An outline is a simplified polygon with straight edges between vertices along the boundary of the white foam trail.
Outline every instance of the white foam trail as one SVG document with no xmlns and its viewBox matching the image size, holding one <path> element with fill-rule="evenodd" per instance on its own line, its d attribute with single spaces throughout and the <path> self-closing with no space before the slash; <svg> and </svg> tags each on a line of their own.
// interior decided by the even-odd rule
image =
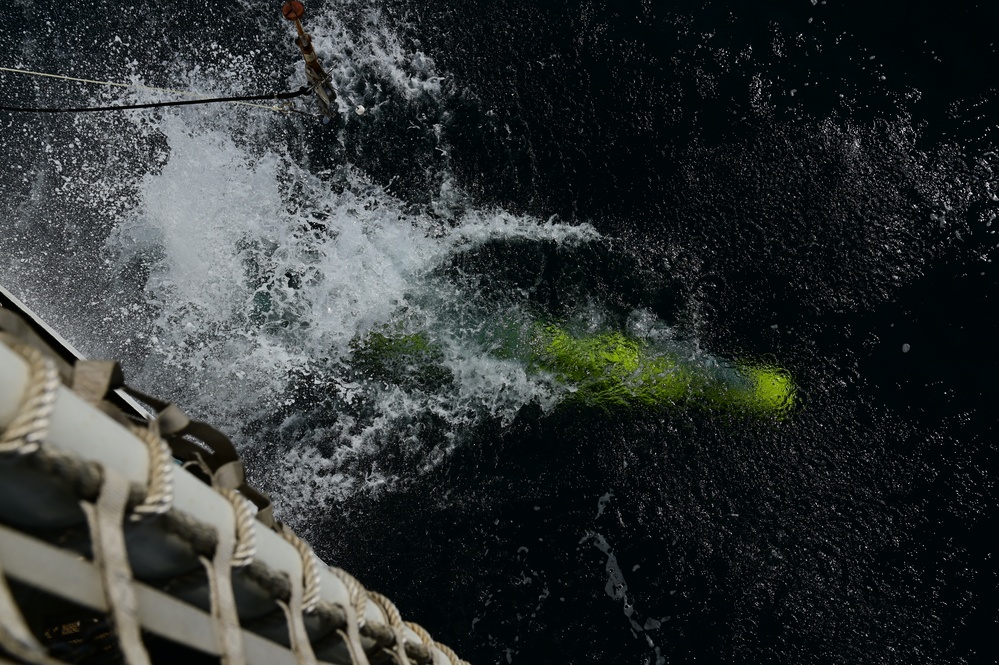
<svg viewBox="0 0 999 665">
<path fill-rule="evenodd" d="M 557 222 L 555 216 L 544 222 L 532 217 L 513 215 L 500 210 L 487 211 L 479 210 L 470 210 L 463 217 L 459 226 L 452 231 L 449 237 L 452 246 L 457 249 L 465 245 L 473 247 L 495 240 L 513 240 L 552 241 L 561 244 L 572 245 L 599 240 L 602 236 L 589 224 L 570 225 Z"/>
</svg>

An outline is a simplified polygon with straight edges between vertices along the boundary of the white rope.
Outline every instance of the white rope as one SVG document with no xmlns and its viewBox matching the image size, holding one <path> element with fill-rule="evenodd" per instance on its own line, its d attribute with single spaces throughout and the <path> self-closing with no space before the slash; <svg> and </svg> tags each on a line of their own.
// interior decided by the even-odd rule
<svg viewBox="0 0 999 665">
<path fill-rule="evenodd" d="M 367 592 L 361 583 L 347 571 L 330 565 L 329 571 L 338 578 L 347 588 L 352 607 L 357 617 L 357 623 L 360 628 L 366 623 L 365 613 L 367 601 Z"/>
<path fill-rule="evenodd" d="M 302 586 L 301 581 L 291 580 L 291 596 L 288 602 L 277 600 L 276 602 L 285 614 L 290 647 L 300 665 L 316 665 L 317 661 L 304 624 L 301 601 L 302 597 Z"/>
<path fill-rule="evenodd" d="M 407 621 L 403 624 L 416 633 L 428 648 L 435 648 L 445 654 L 452 665 L 471 665 L 466 661 L 460 659 L 454 651 L 445 645 L 434 640 L 428 631 L 420 625 L 413 622 Z"/>
<path fill-rule="evenodd" d="M 104 481 L 97 503 L 79 502 L 88 520 L 94 553 L 94 562 L 101 574 L 107 604 L 119 645 L 127 665 L 150 665 L 150 659 L 141 638 L 141 625 L 132 574 L 124 538 L 123 528 L 130 487 L 127 479 L 113 469 L 103 468 Z"/>
<path fill-rule="evenodd" d="M 321 594 L 319 570 L 316 557 L 311 547 L 288 527 L 282 524 L 277 533 L 295 547 L 302 561 L 303 579 L 304 588 L 302 604 L 304 613 L 310 614 L 314 612 L 319 602 Z"/>
<path fill-rule="evenodd" d="M 216 530 L 217 538 L 216 550 L 212 561 L 204 556 L 199 557 L 208 577 L 211 597 L 211 615 L 214 619 L 222 665 L 243 665 L 245 658 L 244 646 L 232 582 L 233 556 L 236 545 L 236 535 L 235 530 L 223 527 Z M 234 514 L 234 521 L 238 517 Z"/>
<path fill-rule="evenodd" d="M 395 661 L 400 665 L 412 665 L 405 648 L 407 642 L 404 632 L 404 625 L 400 613 L 394 604 L 382 594 L 370 590 L 366 592 L 368 597 L 384 614 L 395 637 L 394 650 L 390 651 L 394 656 Z"/>
<path fill-rule="evenodd" d="M 61 382 L 55 363 L 36 348 L 3 335 L 1 339 L 22 356 L 28 364 L 30 374 L 29 383 L 14 419 L 0 435 L 0 454 L 28 455 L 37 451 L 47 435 L 50 417 L 54 409 L 58 388 Z"/>
<path fill-rule="evenodd" d="M 251 563 L 256 555 L 256 538 L 254 528 L 255 517 L 251 502 L 234 488 L 215 488 L 228 499 L 234 510 L 236 543 L 232 556 L 231 567 L 236 568 L 242 568 Z"/>
<path fill-rule="evenodd" d="M 173 478 L 174 464 L 170 446 L 160 437 L 155 421 L 146 428 L 132 426 L 128 429 L 147 445 L 149 472 L 146 496 L 141 504 L 134 508 L 131 518 L 134 522 L 148 516 L 162 515 L 169 511 L 173 503 Z"/>
<path fill-rule="evenodd" d="M 0 648 L 23 661 L 32 665 L 61 665 L 61 661 L 57 661 L 47 656 L 45 650 L 28 628 L 9 588 L 6 581 L 6 574 L 0 561 Z"/>
<path fill-rule="evenodd" d="M 337 631 L 347 649 L 353 665 L 369 665 L 369 661 L 363 648 L 359 629 L 366 621 L 364 613 L 366 608 L 365 593 L 362 585 L 346 571 L 332 566 L 327 566 L 327 570 L 343 583 L 347 591 L 350 602 L 346 605 L 341 606 L 347 618 L 345 629 L 338 629 Z"/>
<path fill-rule="evenodd" d="M 156 87 L 139 84 L 129 84 L 81 78 L 67 76 L 58 74 L 46 73 L 23 69 L 0 67 L 0 71 L 19 74 L 58 79 L 62 80 L 129 89 L 163 92 L 194 98 L 209 99 L 211 95 L 167 88 Z M 239 101 L 230 101 L 230 103 L 281 112 L 285 111 L 277 105 L 271 106 Z"/>
<path fill-rule="evenodd" d="M 132 576 L 123 532 L 131 487 L 129 479 L 110 466 L 92 463 L 94 491 L 77 490 L 81 506 L 87 518 L 94 552 L 93 565 L 101 579 L 97 592 L 107 610 L 127 664 L 144 665 L 150 661 L 141 638 L 143 622 L 153 622 L 156 613 L 140 616 L 136 593 L 139 586 Z M 231 502 L 233 523 L 215 525 L 217 537 L 213 560 L 201 556 L 211 587 L 211 621 L 214 633 L 211 646 L 219 651 L 224 663 L 244 662 L 248 649 L 258 649 L 256 635 L 242 632 L 232 587 L 231 569 L 249 564 L 256 557 L 257 524 L 248 500 L 238 492 L 215 488 Z M 8 429 L 0 434 L 0 452 L 9 455 L 53 455 L 45 439 L 61 381 L 53 363 L 36 349 L 4 335 L 2 341 L 14 347 L 29 363 L 28 380 Z M 453 665 L 465 664 L 450 648 L 438 643 L 419 625 L 403 622 L 397 608 L 385 597 L 366 590 L 358 580 L 341 569 L 323 566 L 322 575 L 331 574 L 343 584 L 350 602 L 338 606 L 345 616 L 346 626 L 336 628 L 353 665 L 368 665 L 359 628 L 365 625 L 369 601 L 382 612 L 395 639 L 391 646 L 387 639 L 376 639 L 398 664 L 412 663 L 414 656 L 406 651 L 417 643 L 408 640 L 403 627 L 413 630 L 428 649 L 437 649 Z M 298 551 L 301 561 L 300 575 L 289 575 L 290 598 L 276 601 L 285 614 L 291 650 L 299 664 L 317 662 L 305 625 L 305 615 L 316 614 L 328 602 L 322 598 L 320 564 L 310 546 L 286 527 L 280 533 Z M 132 434 L 145 442 L 148 462 L 145 499 L 138 507 L 139 512 L 153 517 L 172 510 L 174 473 L 172 457 L 157 429 L 131 427 Z M 0 566 L 0 648 L 31 664 L 54 665 L 25 624 L 2 578 L 4 574 Z M 91 469 L 67 450 L 63 455 L 79 463 L 52 472 L 70 483 Z M 184 635 L 163 633 L 175 641 Z M 381 627 L 372 620 L 372 629 Z M 178 491 L 177 497 L 190 495 Z M 180 481 L 189 476 L 178 474 Z"/>
<path fill-rule="evenodd" d="M 304 616 L 306 609 L 305 599 L 308 598 L 312 604 L 310 611 L 314 609 L 319 597 L 319 580 L 315 562 L 315 557 L 310 547 L 282 524 L 277 532 L 297 549 L 301 559 L 301 576 L 289 575 L 290 597 L 287 602 L 280 600 L 276 601 L 286 616 L 290 646 L 299 663 L 306 665 L 315 665 L 317 661 L 304 623 Z"/>
</svg>

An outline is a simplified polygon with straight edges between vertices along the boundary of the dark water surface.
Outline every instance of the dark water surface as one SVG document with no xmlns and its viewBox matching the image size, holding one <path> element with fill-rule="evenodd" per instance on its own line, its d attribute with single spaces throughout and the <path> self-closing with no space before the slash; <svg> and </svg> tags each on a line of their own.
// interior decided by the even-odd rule
<svg viewBox="0 0 999 665">
<path fill-rule="evenodd" d="M 428 524 L 445 539 L 425 558 L 402 549 L 395 571 L 424 560 L 416 579 L 456 579 L 454 596 L 438 613 L 460 640 L 471 619 L 485 656 L 502 645 L 527 662 L 995 662 L 996 570 L 988 533 L 995 522 L 993 410 L 995 355 L 993 197 L 972 190 L 993 179 L 995 37 L 984 28 L 994 16 L 984 5 L 825 3 L 775 3 L 768 9 L 737 3 L 489 3 L 408 5 L 432 54 L 452 73 L 470 107 L 452 136 L 454 170 L 471 191 L 505 206 L 586 219 L 623 242 L 649 272 L 673 269 L 684 308 L 696 301 L 700 340 L 734 355 L 774 354 L 791 368 L 805 391 L 805 406 L 791 421 L 764 425 L 682 415 L 565 413 L 537 420 L 526 415 L 489 445 L 453 457 L 429 483 L 397 497 L 399 519 L 418 532 Z M 674 318 L 677 298 L 642 293 L 643 305 Z M 450 499 L 428 510 L 419 497 L 432 491 Z M 506 121 L 482 130 L 483 108 Z M 456 564 L 442 576 L 435 562 L 450 555 Z"/>
<path fill-rule="evenodd" d="M 348 105 L 332 128 L 306 118 L 230 120 L 218 109 L 95 121 L 48 119 L 25 131 L 23 118 L 0 115 L 4 154 L 0 277 L 92 354 L 120 356 L 143 388 L 188 399 L 187 408 L 240 434 L 251 470 L 326 561 L 348 569 L 472 663 L 991 663 L 997 661 L 996 462 L 997 213 L 996 11 L 987 3 L 735 2 L 384 1 L 311 3 L 318 42 Z M 484 321 L 528 321 L 541 318 L 604 331 L 648 321 L 715 357 L 775 363 L 794 376 L 800 402 L 787 419 L 765 418 L 688 407 L 599 409 L 576 404 L 514 363 L 481 364 Z M 242 92 L 295 87 L 299 73 L 274 7 L 232 3 L 206 24 L 194 3 L 172 2 L 116 23 L 92 18 L 103 4 L 74 3 L 61 18 L 53 3 L 23 1 L 3 9 L 0 64 L 42 68 L 40 44 L 21 21 L 32 12 L 45 17 L 53 64 L 80 75 L 121 80 L 122 66 L 148 84 Z M 414 374 L 370 377 L 351 363 L 350 342 L 391 321 L 421 329 L 442 345 L 443 388 Z M 0 78 L 5 97 L 38 104 L 60 103 L 49 87 L 7 75 Z M 258 215 L 261 221 L 231 250 L 225 249 L 226 228 Z M 129 33 L 143 44 L 135 50 L 97 47 Z M 600 240 L 567 240 L 584 223 Z M 279 190 L 273 212 L 257 192 Z M 244 359 L 274 368 L 258 377 Z M 355 226 L 375 230 L 351 245 Z M 192 246 L 223 246 L 207 258 Z M 246 58 L 219 64 L 212 53 Z M 183 213 L 160 220 L 165 205 Z"/>
</svg>

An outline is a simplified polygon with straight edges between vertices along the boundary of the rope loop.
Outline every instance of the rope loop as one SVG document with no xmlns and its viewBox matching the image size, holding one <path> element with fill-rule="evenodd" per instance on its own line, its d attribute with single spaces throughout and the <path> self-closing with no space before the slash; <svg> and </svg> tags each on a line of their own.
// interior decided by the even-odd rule
<svg viewBox="0 0 999 665">
<path fill-rule="evenodd" d="M 366 622 L 366 601 L 368 593 L 360 582 L 346 571 L 336 567 L 330 566 L 329 571 L 341 581 L 347 588 L 352 607 L 357 617 L 358 627 L 363 627 Z"/>
<path fill-rule="evenodd" d="M 141 503 L 133 508 L 130 519 L 136 521 L 145 517 L 162 515 L 169 511 L 173 503 L 173 481 L 174 463 L 170 447 L 160 436 L 155 423 L 150 423 L 149 427 L 130 426 L 130 431 L 147 445 L 149 469 L 149 478 L 145 497 Z"/>
<path fill-rule="evenodd" d="M 233 507 L 236 527 L 236 541 L 231 564 L 233 568 L 241 568 L 250 564 L 256 556 L 256 536 L 254 528 L 254 513 L 249 500 L 236 490 L 231 488 L 217 488 L 220 493 L 229 500 Z"/>
<path fill-rule="evenodd" d="M 399 665 L 411 665 L 406 648 L 408 642 L 404 630 L 405 626 L 398 610 L 392 601 L 382 594 L 372 591 L 368 591 L 368 597 L 384 614 L 394 635 L 394 658 Z"/>
<path fill-rule="evenodd" d="M 290 528 L 282 524 L 278 532 L 284 539 L 293 545 L 301 557 L 303 578 L 304 585 L 302 603 L 303 611 L 307 614 L 313 613 L 318 605 L 321 597 L 320 578 L 318 563 L 311 546 L 293 532 Z"/>
<path fill-rule="evenodd" d="M 26 361 L 29 367 L 28 384 L 17 413 L 5 431 L 0 436 L 0 455 L 29 455 L 37 452 L 47 436 L 49 420 L 54 408 L 61 380 L 55 363 L 39 349 L 19 341 L 6 334 L 0 334 L 0 338 Z"/>
<path fill-rule="evenodd" d="M 454 651 L 445 645 L 435 641 L 426 629 L 414 622 L 404 622 L 409 629 L 416 633 L 428 648 L 434 648 L 440 651 L 446 655 L 452 665 L 471 665 L 466 661 L 460 659 Z"/>
<path fill-rule="evenodd" d="M 229 439 L 205 426 L 161 409 L 159 418 L 143 426 L 119 413 L 108 426 L 123 426 L 144 444 L 148 455 L 148 473 L 144 488 L 141 480 L 130 481 L 113 463 L 113 457 L 101 456 L 102 463 L 77 455 L 61 426 L 52 445 L 45 445 L 62 382 L 58 363 L 28 338 L 0 330 L 0 340 L 24 359 L 28 366 L 25 386 L 9 425 L 0 434 L 0 461 L 13 461 L 14 473 L 22 463 L 67 483 L 84 514 L 94 554 L 92 558 L 104 592 L 107 612 L 126 662 L 136 665 L 150 662 L 141 638 L 143 626 L 126 538 L 127 522 L 157 516 L 156 528 L 189 544 L 203 566 L 210 584 L 211 616 L 215 626 L 221 660 L 226 665 L 245 662 L 242 630 L 231 571 L 243 567 L 242 574 L 262 587 L 284 611 L 292 652 L 298 663 L 316 663 L 315 652 L 305 624 L 327 628 L 319 642 L 340 639 L 354 665 L 385 661 L 386 656 L 399 665 L 433 661 L 432 649 L 446 655 L 451 665 L 466 665 L 450 648 L 438 643 L 419 624 L 404 622 L 396 606 L 384 595 L 367 591 L 357 579 L 340 568 L 329 567 L 327 571 L 343 584 L 348 596 L 347 605 L 332 605 L 322 598 L 323 565 L 309 544 L 286 526 L 279 523 L 274 530 L 295 548 L 301 559 L 300 578 L 270 567 L 257 557 L 258 522 L 270 514 L 270 501 L 246 484 L 241 462 Z M 177 450 L 191 452 L 177 457 L 199 465 L 215 491 L 231 503 L 233 521 L 222 526 L 202 521 L 174 507 Z M 0 569 L 0 646 L 29 662 L 49 665 L 41 646 L 30 641 L 24 622 L 9 610 L 13 600 L 5 590 Z M 93 390 L 73 393 L 85 397 L 79 408 L 115 409 L 105 398 L 108 391 L 105 371 Z M 179 446 L 192 431 L 210 450 L 188 441 L 188 449 Z M 385 618 L 367 623 L 369 601 Z M 76 373 L 67 381 L 66 391 L 77 390 Z M 68 411 L 75 405 L 65 396 L 60 408 Z M 411 640 L 406 627 L 422 640 Z"/>
</svg>

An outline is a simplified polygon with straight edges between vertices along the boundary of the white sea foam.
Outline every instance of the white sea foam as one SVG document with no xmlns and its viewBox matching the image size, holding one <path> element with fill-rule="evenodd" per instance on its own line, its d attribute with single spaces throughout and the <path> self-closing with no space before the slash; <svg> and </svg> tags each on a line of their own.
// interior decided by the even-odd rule
<svg viewBox="0 0 999 665">
<path fill-rule="evenodd" d="M 87 303 L 103 311 L 104 343 L 83 337 L 81 345 L 125 359 L 132 383 L 179 403 L 195 415 L 234 435 L 244 450 L 267 449 L 275 472 L 265 478 L 289 515 L 301 507 L 398 482 L 397 472 L 381 471 L 380 455 L 387 442 L 413 460 L 413 474 L 437 464 L 455 446 L 474 444 L 462 436 L 483 421 L 509 423 L 527 403 L 553 408 L 560 389 L 516 359 L 491 354 L 488 325 L 529 326 L 532 318 L 514 304 L 489 303 L 478 295 L 474 279 L 439 272 L 455 254 L 501 239 L 575 245 L 600 239 L 594 228 L 476 207 L 447 174 L 425 213 L 414 209 L 349 164 L 315 171 L 299 154 L 297 123 L 311 121 L 246 107 L 208 106 L 80 117 L 66 130 L 74 139 L 46 142 L 40 156 L 32 153 L 29 141 L 12 147 L 33 171 L 23 207 L 11 212 L 17 222 L 39 216 L 46 195 L 35 190 L 57 188 L 73 205 L 47 220 L 68 230 L 90 228 L 94 258 L 73 264 L 87 279 L 67 280 L 62 311 L 87 321 L 88 312 L 74 303 Z M 379 104 L 429 98 L 443 103 L 445 94 L 433 61 L 396 35 L 376 5 L 335 4 L 309 18 L 308 27 L 350 110 L 360 102 L 376 113 Z M 385 330 L 424 335 L 438 354 L 434 361 L 448 376 L 439 386 L 401 385 L 358 374 L 350 363 L 355 347 L 368 333 Z M 168 71 L 156 73 L 180 88 L 218 96 L 264 89 L 273 75 L 255 54 L 239 54 L 212 40 L 200 51 L 178 52 Z M 95 94 L 95 101 L 151 101 L 169 96 L 160 91 L 112 89 Z M 277 20 L 263 30 L 265 39 L 288 43 L 290 26 Z M 125 70 L 133 83 L 145 84 L 150 77 L 134 59 Z M 439 440 L 425 441 L 417 433 L 428 418 L 439 425 Z"/>
<path fill-rule="evenodd" d="M 440 194 L 454 218 L 444 226 L 435 215 L 414 213 L 355 168 L 320 176 L 294 161 L 282 141 L 253 142 L 232 127 L 231 117 L 184 110 L 165 112 L 151 130 L 162 145 L 157 160 L 135 185 L 138 205 L 122 214 L 104 247 L 116 270 L 140 259 L 148 272 L 143 295 L 156 314 L 134 335 L 148 341 L 148 351 L 138 381 L 147 386 L 166 386 L 190 410 L 232 432 L 249 432 L 255 414 L 269 410 L 317 407 L 300 401 L 291 374 L 305 371 L 317 373 L 330 407 L 346 409 L 337 421 L 312 434 L 326 445 L 333 439 L 335 452 L 319 454 L 304 440 L 274 452 L 279 473 L 269 477 L 288 505 L 290 495 L 306 504 L 360 490 L 391 486 L 397 479 L 379 472 L 375 462 L 360 476 L 342 470 L 352 457 L 375 460 L 387 435 L 408 442 L 420 468 L 435 465 L 452 445 L 463 445 L 457 432 L 486 418 L 510 422 L 524 405 L 535 401 L 548 410 L 556 401 L 556 392 L 544 377 L 529 376 L 522 362 L 490 356 L 477 339 L 456 328 L 459 319 L 467 318 L 474 294 L 459 281 L 442 279 L 433 272 L 453 254 L 499 238 L 574 244 L 599 238 L 592 228 L 467 207 L 468 198 L 450 185 Z M 349 365 L 351 343 L 385 327 L 427 334 L 442 354 L 440 362 L 454 380 L 443 391 L 413 390 L 353 378 Z M 445 441 L 424 446 L 405 428 L 429 415 L 446 423 Z M 285 419 L 285 426 L 300 438 L 307 429 Z M 526 318 L 512 310 L 485 315 Z M 367 405 L 362 415 L 350 410 L 359 404 Z M 315 482 L 318 472 L 334 481 Z"/>
<path fill-rule="evenodd" d="M 346 2 L 341 0 L 330 4 L 326 11 L 307 18 L 309 33 L 339 95 L 338 102 L 341 112 L 348 116 L 354 113 L 358 105 L 364 106 L 368 112 L 375 111 L 390 100 L 391 94 L 387 87 L 407 101 L 421 96 L 440 97 L 442 76 L 437 73 L 433 59 L 420 50 L 411 48 L 393 29 L 383 9 L 373 2 Z"/>
</svg>

